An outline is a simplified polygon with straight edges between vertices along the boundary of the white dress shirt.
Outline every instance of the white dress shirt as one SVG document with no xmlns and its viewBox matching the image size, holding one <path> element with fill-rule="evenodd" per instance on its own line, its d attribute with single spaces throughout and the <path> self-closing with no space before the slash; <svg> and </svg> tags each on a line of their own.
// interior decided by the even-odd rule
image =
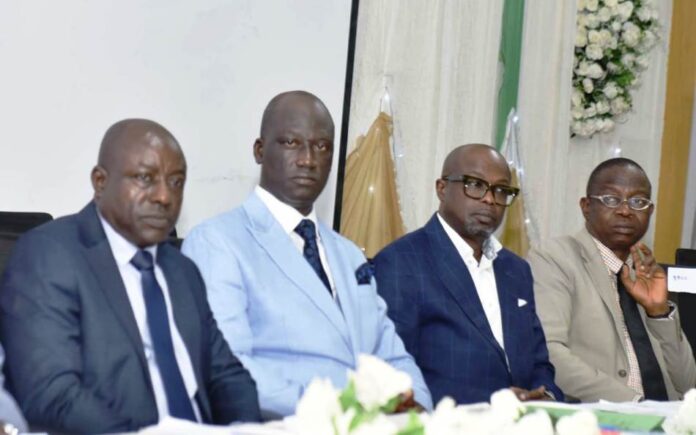
<svg viewBox="0 0 696 435">
<path fill-rule="evenodd" d="M 490 236 L 484 243 L 480 264 L 476 259 L 472 248 L 438 213 L 437 216 L 446 233 L 454 245 L 465 264 L 471 276 L 490 327 L 495 338 L 503 350 L 505 349 L 503 335 L 502 318 L 493 265 L 493 261 L 502 247 L 500 243 L 494 236 Z"/>
<path fill-rule="evenodd" d="M 262 187 L 257 185 L 255 189 L 255 193 L 266 206 L 274 217 L 289 236 L 300 253 L 303 254 L 304 244 L 304 239 L 294 231 L 298 224 L 304 219 L 310 219 L 314 224 L 321 263 L 328 278 L 331 288 L 331 293 L 334 299 L 336 298 L 335 286 L 329 266 L 325 251 L 318 228 L 318 222 L 314 208 L 307 216 L 303 215 L 293 207 L 281 201 Z"/>
<path fill-rule="evenodd" d="M 141 274 L 130 262 L 139 249 L 139 248 L 123 237 L 100 215 L 100 219 L 119 270 L 143 343 L 144 352 L 148 367 L 160 420 L 169 415 L 167 399 L 159 368 L 156 361 L 147 319 L 147 313 L 142 289 Z M 161 269 L 155 260 L 155 277 L 162 290 L 166 304 L 174 351 L 178 366 L 184 381 L 185 387 L 192 404 L 197 420 L 201 421 L 200 412 L 194 398 L 198 388 L 191 360 L 174 320 L 167 282 Z M 156 260 L 157 250 L 157 245 L 145 248 Z"/>
</svg>

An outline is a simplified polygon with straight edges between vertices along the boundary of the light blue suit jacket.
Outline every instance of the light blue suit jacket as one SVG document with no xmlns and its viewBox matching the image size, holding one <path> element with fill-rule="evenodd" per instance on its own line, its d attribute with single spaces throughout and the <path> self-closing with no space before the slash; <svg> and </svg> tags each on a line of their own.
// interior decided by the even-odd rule
<svg viewBox="0 0 696 435">
<path fill-rule="evenodd" d="M 253 193 L 241 207 L 211 219 L 194 228 L 183 244 L 183 252 L 198 265 L 207 287 L 209 301 L 219 326 L 233 351 L 256 379 L 261 409 L 286 415 L 294 413 L 296 404 L 304 389 L 314 377 L 328 377 L 338 389 L 344 387 L 347 381 L 346 370 L 355 368 L 358 354 L 365 353 L 378 356 L 411 376 L 416 400 L 429 410 L 432 406 L 431 398 L 420 371 L 395 331 L 393 323 L 386 315 L 386 303 L 377 295 L 374 277 L 369 284 L 359 285 L 354 272 L 366 261 L 360 250 L 352 243 L 321 223 L 318 227 L 337 293 L 337 301 L 333 300 L 320 279 L 261 200 Z"/>
</svg>

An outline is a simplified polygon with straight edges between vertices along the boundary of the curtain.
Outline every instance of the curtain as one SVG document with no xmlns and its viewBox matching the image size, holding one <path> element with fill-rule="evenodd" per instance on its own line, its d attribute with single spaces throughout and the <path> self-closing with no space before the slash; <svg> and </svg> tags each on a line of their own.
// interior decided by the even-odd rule
<svg viewBox="0 0 696 435">
<path fill-rule="evenodd" d="M 395 181 L 395 175 L 390 146 L 392 123 L 391 116 L 381 112 L 365 136 L 358 137 L 356 147 L 347 158 L 344 185 L 343 201 L 341 217 L 341 233 L 359 246 L 368 258 L 373 258 L 384 246 L 404 234 L 404 226 L 400 213 Z"/>
<path fill-rule="evenodd" d="M 503 2 L 486 0 L 439 0 L 417 1 L 391 0 L 364 0 L 360 4 L 348 139 L 351 143 L 368 128 L 379 112 L 381 99 L 388 91 L 394 124 L 393 134 L 397 183 L 405 226 L 409 231 L 422 226 L 439 205 L 435 191 L 435 179 L 440 176 L 442 162 L 451 149 L 464 143 L 479 142 L 492 144 L 495 125 L 495 105 L 497 92 L 498 56 Z"/>
<path fill-rule="evenodd" d="M 663 121 L 668 44 L 671 16 L 671 0 L 657 0 L 657 4 L 663 26 L 662 41 L 650 54 L 650 65 L 642 77 L 643 85 L 634 92 L 634 108 L 624 124 L 619 124 L 612 133 L 598 135 L 589 139 L 569 138 L 569 113 L 576 12 L 575 1 L 526 0 L 518 106 L 520 133 L 520 145 L 526 158 L 526 179 L 530 193 L 526 206 L 539 224 L 539 233 L 542 238 L 572 233 L 583 227 L 583 219 L 578 205 L 580 197 L 585 196 L 585 184 L 592 169 L 601 161 L 619 155 L 636 160 L 646 171 L 652 183 L 654 200 L 657 192 Z M 652 226 L 646 241 L 652 242 Z"/>
</svg>

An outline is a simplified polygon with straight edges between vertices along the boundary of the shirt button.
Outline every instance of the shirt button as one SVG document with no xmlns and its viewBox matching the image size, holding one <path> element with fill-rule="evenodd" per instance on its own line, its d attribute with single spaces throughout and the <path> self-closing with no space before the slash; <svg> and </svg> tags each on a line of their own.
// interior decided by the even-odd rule
<svg viewBox="0 0 696 435">
<path fill-rule="evenodd" d="M 622 378 L 627 376 L 627 371 L 622 369 L 618 371 L 618 375 Z"/>
</svg>

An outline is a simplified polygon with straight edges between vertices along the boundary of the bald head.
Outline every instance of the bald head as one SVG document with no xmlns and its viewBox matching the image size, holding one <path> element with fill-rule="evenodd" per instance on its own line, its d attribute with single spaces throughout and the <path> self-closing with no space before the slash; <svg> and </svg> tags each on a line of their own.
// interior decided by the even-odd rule
<svg viewBox="0 0 696 435">
<path fill-rule="evenodd" d="M 313 94 L 302 90 L 296 90 L 278 94 L 269 102 L 263 114 L 260 131 L 260 136 L 265 137 L 270 126 L 274 124 L 278 118 L 286 117 L 289 112 L 296 113 L 301 111 L 306 114 L 308 111 L 312 110 L 319 113 L 321 120 L 326 122 L 330 125 L 332 137 L 333 136 L 334 124 L 330 114 L 323 102 Z"/>
<path fill-rule="evenodd" d="M 102 140 L 98 157 L 98 165 L 104 168 L 108 169 L 121 154 L 128 148 L 136 144 L 142 145 L 147 144 L 155 146 L 168 146 L 180 153 L 182 153 L 178 143 L 172 134 L 165 128 L 156 122 L 145 119 L 124 119 L 112 125 L 106 132 Z"/>
<path fill-rule="evenodd" d="M 443 163 L 442 171 L 442 175 L 461 175 L 463 170 L 470 165 L 465 162 L 474 162 L 481 159 L 489 160 L 495 164 L 499 164 L 510 174 L 508 165 L 505 159 L 494 147 L 483 144 L 467 144 L 456 147 L 448 154 Z"/>
</svg>

